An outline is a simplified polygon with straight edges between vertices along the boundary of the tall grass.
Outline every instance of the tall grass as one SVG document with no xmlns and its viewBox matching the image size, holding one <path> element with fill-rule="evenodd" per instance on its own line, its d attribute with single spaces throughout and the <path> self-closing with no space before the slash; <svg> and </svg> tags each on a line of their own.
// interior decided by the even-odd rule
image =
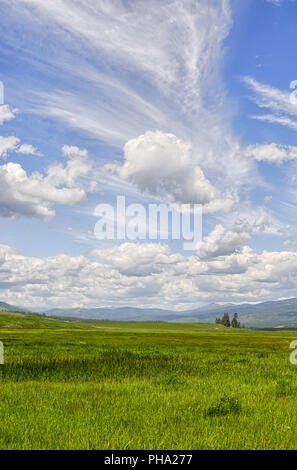
<svg viewBox="0 0 297 470">
<path fill-rule="evenodd" d="M 255 332 L 244 330 L 238 332 L 196 325 L 189 326 L 143 325 L 94 325 L 82 326 L 70 324 L 42 329 L 41 324 L 36 329 L 8 328 L 0 330 L 0 340 L 5 344 L 5 363 L 0 370 L 0 449 L 297 449 L 296 434 L 297 416 L 295 409 L 297 394 L 297 368 L 289 363 L 289 345 L 295 333 Z"/>
</svg>

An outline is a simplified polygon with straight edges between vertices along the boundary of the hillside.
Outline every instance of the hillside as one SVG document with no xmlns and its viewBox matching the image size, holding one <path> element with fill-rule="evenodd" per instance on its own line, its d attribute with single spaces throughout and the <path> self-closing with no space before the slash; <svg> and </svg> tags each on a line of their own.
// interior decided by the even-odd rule
<svg viewBox="0 0 297 470">
<path fill-rule="evenodd" d="M 37 314 L 33 315 L 11 312 L 0 313 L 0 330 L 4 330 L 8 329 L 15 330 L 21 329 L 44 330 L 57 330 L 61 329 L 68 330 L 112 330 L 124 332 L 128 330 L 149 331 L 153 332 L 162 331 L 172 332 L 176 331 L 209 332 L 227 332 L 231 331 L 222 325 L 217 325 L 213 323 L 177 323 L 155 322 L 148 323 L 142 322 L 107 322 L 64 319 L 64 320 L 42 316 Z"/>
<path fill-rule="evenodd" d="M 47 317 L 60 317 L 56 319 L 72 321 L 81 319 L 90 321 L 135 322 L 161 322 L 184 323 L 214 323 L 216 318 L 226 312 L 232 315 L 236 312 L 238 312 L 241 323 L 247 327 L 260 328 L 297 328 L 297 298 L 278 301 L 271 301 L 254 304 L 247 303 L 238 305 L 234 304 L 222 305 L 213 303 L 193 310 L 178 311 L 149 308 L 122 307 L 114 308 L 60 308 L 48 310 L 43 314 Z M 8 304 L 4 302 L 0 302 L 0 312 L 13 312 L 22 314 L 32 316 L 32 313 L 25 309 Z"/>
<path fill-rule="evenodd" d="M 288 328 L 297 328 L 297 298 L 285 300 L 265 302 L 256 304 L 231 304 L 227 305 L 211 304 L 197 309 L 177 312 L 172 310 L 133 308 L 134 307 L 111 308 L 53 309 L 46 312 L 46 316 L 73 317 L 94 320 L 123 321 L 139 321 L 143 322 L 147 321 L 184 322 L 193 322 L 214 323 L 217 316 L 222 316 L 224 312 L 228 312 L 232 315 L 238 311 L 241 323 L 248 327 L 261 328 L 269 328 L 273 327 Z"/>
<path fill-rule="evenodd" d="M 69 328 L 74 329 L 89 328 L 88 323 L 78 322 L 80 321 L 70 322 L 66 320 L 62 320 L 41 316 L 43 315 L 21 313 L 17 312 L 8 312 L 0 312 L 0 329 L 52 329 L 61 328 L 65 329 Z"/>
<path fill-rule="evenodd" d="M 7 303 L 5 302 L 0 302 L 0 312 L 21 312 L 25 313 L 28 312 L 27 310 Z"/>
</svg>

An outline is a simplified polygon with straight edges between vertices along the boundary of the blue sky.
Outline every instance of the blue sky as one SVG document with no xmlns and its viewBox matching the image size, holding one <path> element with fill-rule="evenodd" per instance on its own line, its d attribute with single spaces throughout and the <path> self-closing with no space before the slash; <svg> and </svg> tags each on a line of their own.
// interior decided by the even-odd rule
<svg viewBox="0 0 297 470">
<path fill-rule="evenodd" d="M 242 302 L 295 297 L 297 278 L 296 185 L 297 167 L 297 104 L 291 98 L 290 83 L 297 78 L 296 25 L 297 2 L 290 0 L 246 0 L 242 2 L 227 0 L 169 0 L 129 1 L 51 0 L 1 0 L 0 78 L 5 88 L 5 102 L 0 108 L 0 244 L 0 282 L 3 300 L 33 308 L 62 306 L 151 306 L 180 309 L 216 302 Z M 127 195 L 127 203 L 173 202 L 177 204 L 194 202 L 203 206 L 203 243 L 193 253 L 184 253 L 181 243 L 161 242 L 101 241 L 94 238 L 94 208 L 101 203 L 114 203 L 118 195 Z"/>
</svg>

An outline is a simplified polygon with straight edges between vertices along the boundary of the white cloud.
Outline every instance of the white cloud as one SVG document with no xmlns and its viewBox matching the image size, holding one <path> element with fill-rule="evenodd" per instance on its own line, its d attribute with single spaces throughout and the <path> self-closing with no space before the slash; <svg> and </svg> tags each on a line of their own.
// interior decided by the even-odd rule
<svg viewBox="0 0 297 470">
<path fill-rule="evenodd" d="M 239 251 L 242 247 L 243 243 L 249 241 L 251 237 L 251 228 L 247 231 L 237 231 L 235 230 L 227 232 L 221 224 L 218 224 L 215 228 L 204 240 L 201 246 L 198 251 L 198 255 L 201 260 L 206 259 L 210 259 L 223 256 L 228 256 Z"/>
<path fill-rule="evenodd" d="M 17 149 L 17 153 L 25 155 L 41 156 L 41 154 L 36 147 L 35 147 L 30 144 L 23 144 Z"/>
<path fill-rule="evenodd" d="M 114 0 L 105 0 L 95 3 L 89 0 L 79 0 L 74 3 L 70 0 L 53 0 L 49 2 L 41 2 L 37 0 L 15 0 L 11 2 L 19 9 L 23 7 L 26 12 L 42 21 L 53 22 L 60 26 L 60 35 L 64 32 L 65 41 L 69 40 L 69 33 L 74 36 L 78 49 L 80 44 L 86 42 L 102 55 L 115 63 L 125 63 L 128 67 L 139 70 L 163 89 L 164 86 L 176 87 L 177 83 L 183 83 L 182 93 L 190 99 L 194 96 L 200 99 L 198 86 L 202 74 L 212 71 L 213 62 L 221 48 L 221 43 L 228 33 L 231 25 L 231 14 L 229 1 L 224 0 L 219 3 L 214 0 L 200 1 L 187 0 L 180 2 L 151 0 L 149 4 L 143 1 L 128 4 Z M 211 21 L 212 28 L 208 27 Z"/>
<path fill-rule="evenodd" d="M 46 179 L 49 183 L 58 187 L 64 185 L 69 188 L 75 187 L 79 181 L 79 183 L 81 188 L 83 188 L 90 192 L 94 191 L 98 184 L 91 178 L 93 167 L 93 162 L 89 159 L 87 150 L 82 150 L 75 146 L 69 146 L 65 145 L 62 149 L 62 153 L 67 160 L 66 166 L 58 162 L 51 165 L 47 170 L 47 175 Z"/>
<path fill-rule="evenodd" d="M 280 6 L 282 5 L 283 1 L 284 0 L 267 0 L 265 1 L 279 7 Z"/>
<path fill-rule="evenodd" d="M 84 256 L 74 257 L 61 255 L 50 258 L 32 258 L 19 255 L 14 249 L 6 246 L 0 246 L 0 287 L 2 291 L 1 297 L 12 303 L 33 307 L 42 305 L 47 306 L 97 306 L 126 305 L 142 307 L 162 307 L 174 310 L 194 307 L 202 302 L 227 301 L 257 301 L 295 296 L 297 285 L 297 252 L 276 252 L 257 254 L 250 248 L 244 247 L 241 251 L 207 260 L 201 260 L 195 255 L 188 257 L 172 253 L 169 249 L 158 244 L 153 247 L 149 244 L 135 245 L 129 244 L 96 253 L 108 264 L 90 260 Z M 142 265 L 137 257 L 141 259 Z"/>
<path fill-rule="evenodd" d="M 0 136 L 0 157 L 6 159 L 9 151 L 16 151 L 20 142 L 21 141 L 17 138 L 13 136 L 6 137 Z"/>
<path fill-rule="evenodd" d="M 291 102 L 291 92 L 287 91 L 282 91 L 266 84 L 261 83 L 250 77 L 245 77 L 244 81 L 253 93 L 253 97 L 258 106 L 262 108 L 267 108 L 275 110 L 273 111 L 284 112 L 291 115 L 297 116 L 297 105 Z M 288 86 L 289 89 L 289 83 Z"/>
<path fill-rule="evenodd" d="M 289 146 L 272 143 L 270 144 L 258 145 L 251 145 L 246 148 L 245 153 L 247 156 L 252 158 L 258 161 L 266 161 L 270 163 L 275 163 L 280 164 L 286 161 L 297 160 L 297 146 Z"/>
<path fill-rule="evenodd" d="M 220 67 L 223 43 L 231 28 L 231 13 L 229 0 L 169 0 L 133 1 L 104 0 L 97 2 L 90 0 L 53 0 L 47 3 L 36 0 L 3 0 L 22 18 L 34 23 L 28 41 L 28 49 L 38 60 L 41 41 L 34 41 L 34 37 L 46 37 L 49 53 L 41 59 L 56 67 L 57 73 L 67 71 L 67 78 L 81 78 L 79 89 L 52 90 L 46 95 L 39 93 L 30 95 L 35 111 L 55 118 L 117 148 L 122 148 L 126 141 L 124 160 L 115 166 L 123 184 L 134 183 L 139 190 L 161 198 L 181 202 L 194 202 L 203 204 L 205 212 L 229 211 L 237 205 L 240 187 L 255 184 L 257 177 L 254 160 L 284 161 L 294 154 L 293 148 L 275 145 L 249 147 L 250 158 L 244 158 L 244 152 L 230 127 L 231 117 L 221 80 Z M 253 222 L 241 221 L 228 230 L 219 225 L 207 236 L 197 254 L 187 257 L 171 252 L 169 248 L 159 244 L 126 244 L 106 250 L 96 250 L 91 253 L 105 262 L 94 261 L 84 257 L 59 256 L 41 259 L 24 257 L 9 247 L 0 247 L 0 285 L 7 301 L 29 305 L 130 305 L 181 308 L 205 301 L 257 300 L 295 295 L 297 284 L 297 253 L 256 253 L 246 245 L 254 232 L 267 230 L 269 223 L 266 214 L 260 214 Z M 23 215 L 45 219 L 53 215 L 55 204 L 80 204 L 85 201 L 87 192 L 94 190 L 93 169 L 86 150 L 65 146 L 63 150 L 64 162 L 55 162 L 43 173 L 35 172 L 28 174 L 19 164 L 10 163 L 0 166 L 0 216 L 16 218 Z M 246 79 L 258 106 L 272 113 L 255 118 L 297 128 L 297 108 L 289 100 L 290 94 L 262 84 L 252 79 Z M 37 149 L 30 145 L 12 141 L 3 141 L 1 155 L 5 157 L 8 151 L 36 153 Z M 16 111 L 4 106 L 0 108 L 0 125 L 15 116 Z M 119 180 L 111 174 L 110 181 L 117 189 Z M 54 36 L 55 54 L 50 53 Z"/>
<path fill-rule="evenodd" d="M 91 172 L 92 168 L 92 164 L 88 158 L 87 153 L 76 148 L 64 147 L 63 151 L 68 158 L 65 166 L 57 163 L 50 166 L 46 171 L 45 176 L 38 172 L 34 172 L 29 176 L 19 163 L 10 163 L 0 166 L 0 184 L 1 188 L 0 199 L 0 217 L 17 218 L 21 216 L 34 217 L 42 219 L 47 219 L 51 217 L 55 214 L 53 207 L 55 205 L 70 205 L 83 204 L 86 200 L 86 192 L 94 189 L 93 183 L 83 181 Z"/>
<path fill-rule="evenodd" d="M 16 137 L 12 136 L 6 137 L 0 136 L 0 159 L 1 157 L 5 159 L 7 158 L 9 152 L 15 152 L 19 154 L 28 155 L 41 156 L 41 155 L 37 149 L 33 146 L 29 144 L 20 144 L 20 139 Z"/>
<path fill-rule="evenodd" d="M 255 166 L 251 161 L 242 158 L 240 144 L 233 134 L 231 127 L 231 116 L 220 74 L 223 43 L 232 26 L 230 0 L 186 0 L 179 2 L 175 0 L 127 2 L 113 0 L 97 2 L 86 1 L 56 0 L 49 2 L 15 0 L 9 3 L 18 15 L 26 15 L 27 20 L 34 22 L 39 34 L 43 34 L 42 26 L 46 24 L 52 35 L 47 34 L 47 42 L 57 41 L 62 45 L 57 54 L 49 54 L 47 60 L 55 65 L 58 70 L 66 70 L 70 77 L 83 77 L 85 86 L 70 93 L 69 88 L 49 91 L 48 95 L 40 94 L 31 97 L 36 111 L 60 119 L 69 126 L 79 129 L 118 148 L 122 148 L 124 144 L 149 130 L 170 133 L 191 144 L 193 165 L 200 168 L 213 187 L 218 188 L 218 193 L 226 193 L 228 186 L 237 189 L 248 181 L 253 184 L 258 177 L 248 178 Z M 227 206 L 233 205 L 231 194 L 227 199 Z"/>
<path fill-rule="evenodd" d="M 115 147 L 122 147 L 127 140 L 143 132 L 148 128 L 154 128 L 158 127 L 165 128 L 171 125 L 168 118 L 168 110 L 160 110 L 160 103 L 151 103 L 126 86 L 118 82 L 112 76 L 108 80 L 97 72 L 96 83 L 92 83 L 92 91 L 87 94 L 81 93 L 81 95 L 59 90 L 49 94 L 41 94 L 37 107 L 32 110 L 39 114 L 48 115 L 63 122 L 70 127 L 81 130 L 95 138 L 102 140 Z M 101 104 L 94 106 L 94 101 Z"/>
<path fill-rule="evenodd" d="M 280 7 L 284 4 L 286 0 L 266 0 L 266 2 L 270 3 L 278 7 Z M 295 2 L 297 0 L 288 0 L 291 2 Z"/>
<path fill-rule="evenodd" d="M 297 131 L 297 122 L 290 118 L 285 116 L 279 116 L 267 114 L 265 115 L 259 115 L 250 116 L 251 118 L 256 120 L 265 121 L 269 123 L 272 123 L 279 124 Z"/>
<path fill-rule="evenodd" d="M 266 84 L 261 83 L 250 77 L 245 77 L 244 80 L 245 83 L 253 93 L 253 99 L 260 108 L 268 109 L 274 113 L 274 114 L 259 115 L 251 116 L 251 118 L 264 121 L 271 123 L 276 123 L 290 128 L 297 131 L 297 123 L 296 119 L 297 113 L 297 105 L 292 100 L 292 96 L 291 96 L 293 89 L 290 91 L 282 91 Z M 295 120 L 291 117 L 295 117 Z M 289 83 L 288 88 L 289 90 Z"/>
<path fill-rule="evenodd" d="M 231 191 L 223 194 L 210 183 L 199 166 L 193 164 L 192 150 L 190 145 L 171 134 L 166 134 L 160 131 L 153 132 L 149 131 L 142 135 L 126 143 L 124 148 L 125 158 L 123 165 L 117 165 L 116 169 L 120 177 L 135 183 L 140 190 L 164 199 L 168 197 L 175 202 L 188 204 L 193 203 L 203 205 L 204 212 L 229 212 L 238 202 L 238 197 L 236 193 Z"/>
<path fill-rule="evenodd" d="M 17 109 L 10 109 L 12 108 L 8 105 L 0 105 L 0 125 L 3 125 L 5 121 L 11 120 L 14 119 L 18 111 Z"/>
<path fill-rule="evenodd" d="M 222 224 L 218 224 L 210 234 L 206 236 L 197 252 L 197 254 L 201 260 L 207 260 L 216 258 L 229 256 L 241 252 L 244 244 L 250 240 L 254 232 L 264 232 L 269 228 L 271 223 L 270 218 L 265 212 L 259 212 L 255 217 L 253 222 L 251 222 L 247 219 L 237 219 L 233 225 L 232 229 L 228 231 L 224 228 Z"/>
<path fill-rule="evenodd" d="M 91 252 L 91 255 L 107 262 L 121 273 L 127 276 L 148 276 L 148 275 L 161 273 L 169 264 L 175 264 L 183 259 L 182 255 L 176 254 L 172 254 L 168 246 L 159 244 L 147 243 L 138 244 L 130 243 L 126 243 L 104 250 L 100 250 L 96 249 Z"/>
</svg>

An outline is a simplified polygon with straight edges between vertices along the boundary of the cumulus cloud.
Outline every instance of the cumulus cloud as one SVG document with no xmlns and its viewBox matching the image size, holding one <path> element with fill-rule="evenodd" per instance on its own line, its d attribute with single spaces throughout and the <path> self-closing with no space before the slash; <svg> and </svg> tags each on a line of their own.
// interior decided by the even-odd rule
<svg viewBox="0 0 297 470">
<path fill-rule="evenodd" d="M 8 105 L 0 105 L 0 125 L 3 125 L 5 121 L 8 121 L 14 119 L 18 111 L 17 109 L 13 109 Z"/>
<path fill-rule="evenodd" d="M 86 192 L 95 188 L 89 183 L 85 183 L 84 180 L 89 174 L 92 168 L 92 164 L 86 152 L 76 148 L 63 148 L 68 158 L 65 167 L 61 164 L 54 164 L 49 167 L 44 175 L 38 172 L 34 172 L 29 176 L 19 163 L 10 163 L 0 166 L 0 184 L 1 188 L 0 199 L 0 217 L 17 218 L 21 216 L 34 217 L 41 219 L 47 219 L 51 217 L 55 214 L 53 207 L 55 205 L 71 205 L 81 204 L 86 201 Z"/>
<path fill-rule="evenodd" d="M 150 129 L 170 133 L 191 144 L 193 165 L 201 169 L 202 174 L 197 175 L 202 183 L 203 175 L 218 191 L 217 200 L 209 209 L 210 213 L 216 211 L 218 206 L 223 206 L 221 199 L 226 200 L 227 210 L 234 202 L 234 195 L 228 193 L 220 198 L 220 193 L 226 193 L 228 186 L 237 188 L 249 181 L 254 181 L 249 177 L 254 164 L 241 156 L 241 145 L 232 132 L 230 111 L 220 73 L 223 43 L 231 28 L 232 16 L 230 0 L 187 0 L 180 2 L 175 0 L 127 2 L 114 0 L 95 2 L 78 0 L 74 3 L 70 0 L 53 0 L 49 2 L 15 0 L 7 2 L 17 15 L 25 14 L 28 21 L 32 21 L 38 30 L 38 37 L 43 34 L 42 25 L 51 25 L 47 32 L 46 39 L 49 49 L 57 40 L 61 46 L 58 53 L 48 54 L 47 60 L 71 77 L 81 74 L 87 86 L 71 93 L 68 86 L 62 89 L 32 96 L 35 111 L 61 120 L 69 126 L 80 129 L 98 139 L 118 148 Z M 37 55 L 41 52 L 32 41 L 31 45 Z M 75 58 L 75 68 L 69 58 Z M 217 165 L 218 157 L 223 162 Z M 137 86 L 143 82 L 145 86 Z"/>
<path fill-rule="evenodd" d="M 65 145 L 62 149 L 63 156 L 66 157 L 67 161 L 66 165 L 60 162 L 55 163 L 50 166 L 47 171 L 47 176 L 46 178 L 47 182 L 58 187 L 64 185 L 69 188 L 73 188 L 79 183 L 80 187 L 85 189 L 86 191 L 91 192 L 95 190 L 98 184 L 90 178 L 93 167 L 93 162 L 88 158 L 88 154 L 87 150 L 83 150 L 75 146 L 69 146 Z"/>
<path fill-rule="evenodd" d="M 23 144 L 19 146 L 17 150 L 17 153 L 25 155 L 41 156 L 41 154 L 36 147 L 35 147 L 30 144 Z"/>
<path fill-rule="evenodd" d="M 251 237 L 251 230 L 247 231 L 226 231 L 223 226 L 220 224 L 215 227 L 215 228 L 204 240 L 201 246 L 198 251 L 198 255 L 200 259 L 205 259 L 214 258 L 222 256 L 226 256 L 239 251 L 241 249 L 243 242 L 247 242 Z"/>
<path fill-rule="evenodd" d="M 193 203 L 202 205 L 205 212 L 213 213 L 220 211 L 229 212 L 238 201 L 237 193 L 230 191 L 223 194 L 210 183 L 199 166 L 193 164 L 191 146 L 174 135 L 157 131 L 153 132 L 149 131 L 142 135 L 126 143 L 124 150 L 125 160 L 123 165 L 117 165 L 116 170 L 121 178 L 133 182 L 142 191 L 164 199 L 168 197 L 174 202 L 188 204 Z"/>
<path fill-rule="evenodd" d="M 1 136 L 0 137 L 0 159 L 1 157 L 5 159 L 6 159 L 8 155 L 9 152 L 15 152 L 19 154 L 28 155 L 41 156 L 40 152 L 33 146 L 29 144 L 20 144 L 20 139 L 14 136 L 5 137 Z"/>
<path fill-rule="evenodd" d="M 67 79 L 64 89 L 30 95 L 35 111 L 53 117 L 119 149 L 124 146 L 124 160 L 115 166 L 117 178 L 114 187 L 118 190 L 119 176 L 123 184 L 133 183 L 141 192 L 180 203 L 201 203 L 206 213 L 227 212 L 237 206 L 239 188 L 256 182 L 255 161 L 266 157 L 268 149 L 263 146 L 249 147 L 250 158 L 242 158 L 244 153 L 230 126 L 231 118 L 222 83 L 220 69 L 223 43 L 231 28 L 231 9 L 229 0 L 173 0 L 129 1 L 53 0 L 47 3 L 36 0 L 3 0 L 21 20 L 21 28 L 30 27 L 27 46 L 30 54 L 40 58 L 40 39 L 46 39 L 47 46 L 41 57 Z M 93 258 L 60 255 L 52 258 L 30 258 L 22 256 L 10 247 L 0 246 L 0 285 L 6 301 L 33 306 L 47 305 L 60 306 L 144 305 L 178 308 L 193 306 L 203 301 L 257 300 L 295 295 L 297 284 L 296 253 L 256 253 L 246 244 L 254 232 L 266 230 L 269 224 L 266 214 L 260 214 L 254 222 L 240 221 L 228 230 L 219 225 L 208 235 L 197 253 L 187 257 L 174 253 L 165 245 L 126 243 L 120 246 L 92 252 Z M 28 173 L 17 162 L 0 165 L 0 216 L 16 218 L 23 215 L 45 219 L 53 215 L 55 204 L 79 204 L 85 201 L 87 193 L 96 189 L 92 180 L 93 168 L 86 151 L 75 147 L 65 146 L 62 151 L 64 160 L 53 164 L 43 172 Z M 247 78 L 247 83 L 257 104 L 269 113 L 256 118 L 297 128 L 297 107 L 291 104 L 289 94 Z M 37 150 L 31 145 L 5 140 L 0 153 L 5 159 L 9 151 L 37 154 Z M 294 154 L 293 148 L 270 144 L 270 161 L 283 161 Z M 17 111 L 3 105 L 0 109 L 0 125 L 15 116 Z M 85 85 L 69 93 L 69 80 L 83 77 Z M 13 34 L 15 42 L 23 35 Z M 23 24 L 24 13 L 28 23 Z"/>
<path fill-rule="evenodd" d="M 244 247 L 241 251 L 223 255 L 217 258 L 201 259 L 195 255 L 188 257 L 172 253 L 168 248 L 158 244 L 154 246 L 147 244 L 140 245 L 125 244 L 112 250 L 101 251 L 96 254 L 105 262 L 95 261 L 83 256 L 76 257 L 63 255 L 47 258 L 35 258 L 22 256 L 9 246 L 0 246 L 0 284 L 3 298 L 10 302 L 32 307 L 43 305 L 48 307 L 68 305 L 68 307 L 126 305 L 142 307 L 146 306 L 178 309 L 194 307 L 201 302 L 226 301 L 256 301 L 289 297 L 294 296 L 297 288 L 297 252 L 265 252 L 258 254 L 248 247 Z M 141 269 L 138 255 L 143 265 Z"/>
<path fill-rule="evenodd" d="M 17 138 L 12 136 L 6 137 L 0 136 L 0 157 L 6 159 L 9 151 L 13 151 L 17 150 L 20 140 Z"/>
<path fill-rule="evenodd" d="M 169 247 L 165 245 L 148 243 L 137 244 L 131 243 L 126 243 L 104 250 L 100 250 L 96 249 L 91 252 L 91 255 L 107 262 L 121 273 L 127 276 L 148 276 L 148 275 L 161 273 L 167 265 L 172 265 L 183 259 L 182 255 L 172 253 Z"/>
<path fill-rule="evenodd" d="M 280 164 L 286 161 L 295 160 L 297 159 L 297 146 L 289 146 L 272 143 L 270 144 L 258 145 L 251 145 L 246 148 L 245 153 L 247 156 L 252 158 L 258 161 L 265 161 L 271 163 L 275 163 Z"/>
<path fill-rule="evenodd" d="M 271 225 L 270 217 L 264 212 L 259 212 L 251 223 L 248 219 L 237 219 L 233 225 L 232 229 L 228 231 L 222 224 L 218 224 L 210 234 L 205 237 L 197 252 L 198 257 L 202 260 L 214 259 L 215 258 L 230 256 L 230 255 L 242 252 L 244 243 L 248 242 L 251 238 L 253 233 L 258 232 L 265 232 Z"/>
<path fill-rule="evenodd" d="M 234 224 L 231 230 L 226 230 L 222 224 L 218 224 L 210 234 L 204 238 L 203 242 L 199 248 L 197 254 L 201 260 L 207 259 L 211 259 L 238 253 L 242 250 L 243 244 L 249 241 L 253 233 L 258 231 L 263 232 L 267 230 L 270 226 L 270 219 L 267 213 L 259 213 L 252 223 L 246 219 L 237 219 Z"/>
</svg>

